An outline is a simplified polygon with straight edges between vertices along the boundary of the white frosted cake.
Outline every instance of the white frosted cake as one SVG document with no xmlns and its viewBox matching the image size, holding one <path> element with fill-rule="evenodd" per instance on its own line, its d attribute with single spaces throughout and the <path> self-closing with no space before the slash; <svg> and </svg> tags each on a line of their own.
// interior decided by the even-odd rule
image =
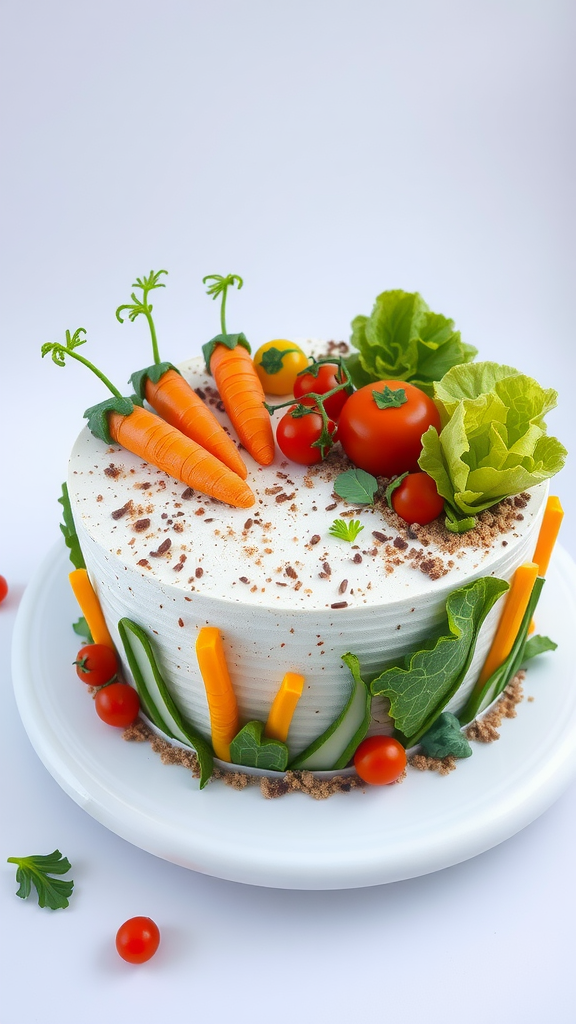
<svg viewBox="0 0 576 1024">
<path fill-rule="evenodd" d="M 445 619 L 446 600 L 453 591 L 480 577 L 494 576 L 509 582 L 517 568 L 532 559 L 546 502 L 547 482 L 479 514 L 477 527 L 462 535 L 450 534 L 439 520 L 429 526 L 408 526 L 378 497 L 373 506 L 353 506 L 333 493 L 334 478 L 351 465 L 338 446 L 326 461 L 310 468 L 288 461 L 278 449 L 273 464 L 261 467 L 242 449 L 256 503 L 249 509 L 234 508 L 194 491 L 119 446 L 106 444 L 84 428 L 71 453 L 68 482 L 71 505 L 86 566 L 118 651 L 123 652 L 116 623 L 126 616 L 150 634 L 165 681 L 183 713 L 209 741 L 211 733 L 209 709 L 195 651 L 196 637 L 203 626 L 219 629 L 242 721 L 265 721 L 284 674 L 291 671 L 305 676 L 304 690 L 295 711 L 287 741 L 291 758 L 301 752 L 335 720 L 349 697 L 351 680 L 341 656 L 352 651 L 358 658 L 366 681 L 431 637 Z M 491 644 L 504 602 L 498 601 L 483 624 L 466 678 L 447 709 L 456 713 L 464 706 Z M 181 366 L 182 373 L 227 429 L 230 422 L 200 358 Z M 351 544 L 328 533 L 335 518 L 358 518 L 363 528 Z M 371 732 L 393 732 L 383 698 L 375 697 Z"/>
</svg>

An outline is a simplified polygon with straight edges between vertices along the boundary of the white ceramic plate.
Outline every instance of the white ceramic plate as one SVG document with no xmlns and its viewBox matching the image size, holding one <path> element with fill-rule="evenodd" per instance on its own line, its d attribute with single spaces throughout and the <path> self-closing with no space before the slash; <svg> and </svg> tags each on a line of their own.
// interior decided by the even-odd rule
<svg viewBox="0 0 576 1024">
<path fill-rule="evenodd" d="M 282 888 L 319 889 L 359 887 L 399 880 L 438 870 L 474 856 L 507 839 L 541 814 L 559 796 L 576 771 L 576 692 L 573 651 L 576 622 L 576 568 L 565 552 L 557 551 L 537 613 L 537 628 L 559 642 L 559 650 L 536 659 L 529 671 L 524 692 L 535 700 L 519 705 L 517 719 L 503 721 L 500 741 L 486 745 L 474 744 L 474 754 L 448 776 L 410 771 L 404 784 L 356 791 L 318 802 L 300 793 L 266 801 L 255 786 L 239 793 L 220 783 L 211 783 L 202 793 L 186 769 L 164 766 L 148 744 L 124 743 L 120 731 L 103 725 L 71 665 L 79 645 L 70 625 L 80 614 L 67 582 L 68 554 L 59 544 L 39 569 L 23 599 L 15 629 L 13 664 L 14 686 L 21 717 L 36 752 L 62 788 L 92 816 L 119 835 L 151 853 L 194 870 L 235 881 Z"/>
</svg>

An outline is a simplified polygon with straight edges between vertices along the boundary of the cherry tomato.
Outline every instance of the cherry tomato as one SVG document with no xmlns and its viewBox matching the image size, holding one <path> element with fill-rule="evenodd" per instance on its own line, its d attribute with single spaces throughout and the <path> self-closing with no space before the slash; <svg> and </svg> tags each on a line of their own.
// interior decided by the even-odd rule
<svg viewBox="0 0 576 1024">
<path fill-rule="evenodd" d="M 408 523 L 414 523 L 425 525 L 433 521 L 442 513 L 444 506 L 444 500 L 438 493 L 435 481 L 425 472 L 408 473 L 393 492 L 391 498 L 392 506 L 395 512 Z"/>
<path fill-rule="evenodd" d="M 116 948 L 121 958 L 130 963 L 137 964 L 143 963 L 151 959 L 157 951 L 160 941 L 160 932 L 154 921 L 148 917 L 138 916 L 128 920 L 121 925 L 116 936 Z"/>
<path fill-rule="evenodd" d="M 91 644 L 84 647 L 78 652 L 75 664 L 78 677 L 88 684 L 97 687 L 108 683 L 118 673 L 118 664 L 115 652 L 110 648 L 102 644 Z"/>
<path fill-rule="evenodd" d="M 125 683 L 117 682 L 105 686 L 96 693 L 95 704 L 97 714 L 105 723 L 112 726 L 125 728 L 137 718 L 140 706 L 137 692 L 133 687 Z"/>
<path fill-rule="evenodd" d="M 439 414 L 433 401 L 419 389 L 403 381 L 393 380 L 385 380 L 365 385 L 349 397 L 341 413 L 338 425 L 338 435 L 345 452 L 356 466 L 376 476 L 390 477 L 417 470 L 417 462 L 422 449 L 421 437 L 430 426 L 434 426 L 439 432 L 441 427 Z"/>
<path fill-rule="evenodd" d="M 323 363 L 318 366 L 318 371 L 316 376 L 311 372 L 302 373 L 296 378 L 293 391 L 295 398 L 300 398 L 312 393 L 323 395 L 344 382 L 339 365 L 335 363 Z M 344 388 L 326 401 L 324 405 L 327 415 L 337 421 L 349 396 Z"/>
<path fill-rule="evenodd" d="M 276 435 L 279 446 L 284 455 L 292 461 L 305 465 L 312 465 L 321 461 L 323 456 L 320 447 L 314 445 L 321 435 L 323 424 L 321 413 L 313 411 L 297 417 L 293 417 L 291 412 L 298 407 L 293 405 L 281 419 L 278 424 Z M 335 436 L 336 424 L 329 418 L 328 423 L 328 431 L 331 437 Z M 309 407 L 314 410 L 316 407 L 312 399 L 303 399 L 301 404 Z"/>
<path fill-rule="evenodd" d="M 277 339 L 263 344 L 254 355 L 254 365 L 264 390 L 267 394 L 278 395 L 289 395 L 292 391 L 298 373 L 308 365 L 308 358 L 300 347 L 292 342 L 282 339 Z"/>
<path fill-rule="evenodd" d="M 6 598 L 8 591 L 8 585 L 6 579 L 2 576 L 0 576 L 0 603 Z"/>
<path fill-rule="evenodd" d="M 395 738 L 380 735 L 367 738 L 359 745 L 354 756 L 354 765 L 357 773 L 363 781 L 373 785 L 385 785 L 393 783 L 400 777 L 406 766 L 406 753 L 404 748 Z"/>
</svg>

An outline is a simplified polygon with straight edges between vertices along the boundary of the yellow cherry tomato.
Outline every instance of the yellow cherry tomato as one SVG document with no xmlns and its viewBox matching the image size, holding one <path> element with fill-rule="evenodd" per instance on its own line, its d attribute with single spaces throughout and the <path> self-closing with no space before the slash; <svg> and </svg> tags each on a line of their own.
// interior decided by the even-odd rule
<svg viewBox="0 0 576 1024">
<path fill-rule="evenodd" d="M 274 395 L 287 395 L 292 393 L 297 374 L 308 366 L 309 360 L 301 348 L 292 342 L 284 339 L 276 339 L 263 344 L 254 355 L 254 365 L 265 392 Z"/>
</svg>

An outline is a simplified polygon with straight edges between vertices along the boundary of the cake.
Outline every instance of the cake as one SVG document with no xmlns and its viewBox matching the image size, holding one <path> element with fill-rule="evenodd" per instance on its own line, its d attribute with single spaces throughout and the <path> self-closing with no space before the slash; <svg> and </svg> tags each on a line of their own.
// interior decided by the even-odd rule
<svg viewBox="0 0 576 1024">
<path fill-rule="evenodd" d="M 69 463 L 68 488 L 70 507 L 86 569 L 127 680 L 140 675 L 121 623 L 134 624 L 153 653 L 154 673 L 168 689 L 170 705 L 209 746 L 215 733 L 196 641 L 205 629 L 217 630 L 237 705 L 239 723 L 261 724 L 253 742 L 258 745 L 282 680 L 293 675 L 303 681 L 285 740 L 288 766 L 318 770 L 344 767 L 342 757 L 333 765 L 315 754 L 315 744 L 340 719 L 360 679 L 370 711 L 361 736 L 402 734 L 391 713 L 390 692 L 377 684 L 390 665 L 405 673 L 415 652 L 430 651 L 445 633 L 451 597 L 483 586 L 484 607 L 454 692 L 444 686 L 441 713 L 461 716 L 470 702 L 503 614 L 503 596 L 520 568 L 532 562 L 547 505 L 549 472 L 539 474 L 539 483 L 478 507 L 461 532 L 441 517 L 423 526 L 402 519 L 391 506 L 389 480 L 382 481 L 371 502 L 354 500 L 337 483 L 354 466 L 337 442 L 324 460 L 306 466 L 290 460 L 277 448 L 270 464 L 260 466 L 236 440 L 254 499 L 252 507 L 233 507 L 190 487 L 120 445 L 96 436 L 85 426 L 74 445 Z M 177 369 L 234 440 L 229 418 L 204 359 L 197 357 Z M 299 346 L 306 353 L 349 356 L 347 344 L 303 342 Z M 404 729 L 404 740 L 420 741 L 426 728 Z M 229 759 L 238 765 L 267 765 L 265 761 Z M 447 384 L 443 394 L 444 415 L 451 401 Z M 275 427 L 285 408 L 270 413 Z M 450 640 L 458 637 L 458 626 L 450 625 Z M 346 748 L 346 764 L 354 752 Z"/>
</svg>

